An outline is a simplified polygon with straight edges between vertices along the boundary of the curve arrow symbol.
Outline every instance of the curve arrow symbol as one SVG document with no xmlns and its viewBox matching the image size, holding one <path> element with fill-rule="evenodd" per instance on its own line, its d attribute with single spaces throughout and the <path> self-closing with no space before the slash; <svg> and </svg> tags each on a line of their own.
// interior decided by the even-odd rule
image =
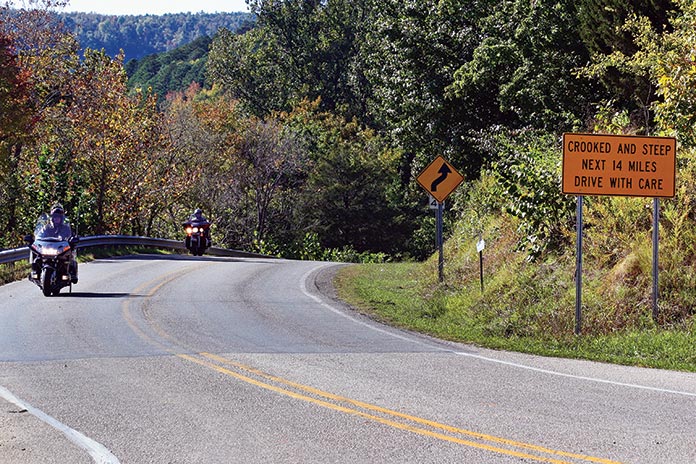
<svg viewBox="0 0 696 464">
<path fill-rule="evenodd" d="M 440 176 L 433 181 L 431 185 L 431 189 L 432 193 L 437 191 L 437 186 L 444 181 L 447 177 L 452 171 L 446 163 L 443 163 L 442 167 L 439 170 Z"/>
</svg>

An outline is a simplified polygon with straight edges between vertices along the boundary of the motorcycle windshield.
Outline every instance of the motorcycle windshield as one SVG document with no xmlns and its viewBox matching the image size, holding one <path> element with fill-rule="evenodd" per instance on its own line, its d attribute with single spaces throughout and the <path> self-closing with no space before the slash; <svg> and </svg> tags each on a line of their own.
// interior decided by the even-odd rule
<svg viewBox="0 0 696 464">
<path fill-rule="evenodd" d="M 196 227 L 207 227 L 211 224 L 206 220 L 202 220 L 202 221 L 194 219 L 190 219 L 184 224 Z"/>
<path fill-rule="evenodd" d="M 36 240 L 52 241 L 55 242 L 66 241 L 71 237 L 72 233 L 67 217 L 63 217 L 61 221 L 52 220 L 48 214 L 44 213 L 37 219 L 34 235 Z"/>
</svg>

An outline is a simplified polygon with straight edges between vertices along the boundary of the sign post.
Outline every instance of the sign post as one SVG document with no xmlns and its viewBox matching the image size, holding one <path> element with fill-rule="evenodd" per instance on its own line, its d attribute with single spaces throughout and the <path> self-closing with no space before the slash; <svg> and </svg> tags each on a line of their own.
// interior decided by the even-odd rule
<svg viewBox="0 0 696 464">
<path fill-rule="evenodd" d="M 653 287 L 652 294 L 653 316 L 653 320 L 657 322 L 658 316 L 658 298 L 659 294 L 658 281 L 659 239 L 659 222 L 660 212 L 659 199 L 654 197 L 653 202 L 653 260 L 652 273 Z"/>
<path fill-rule="evenodd" d="M 485 242 L 483 238 L 481 238 L 477 243 L 477 250 L 479 254 L 480 279 L 480 285 L 482 294 L 484 291 L 484 286 L 483 255 L 483 251 L 485 248 Z"/>
<path fill-rule="evenodd" d="M 562 190 L 564 194 L 578 195 L 577 230 L 576 309 L 576 334 L 580 334 L 581 312 L 582 223 L 582 196 L 587 195 L 604 195 L 650 197 L 654 197 L 653 252 L 653 317 L 657 320 L 658 288 L 658 237 L 659 197 L 673 197 L 675 193 L 676 165 L 676 139 L 672 137 L 652 137 L 565 133 L 563 137 L 563 151 Z"/>
<path fill-rule="evenodd" d="M 443 271 L 444 267 L 443 246 L 443 208 L 445 199 L 453 192 L 464 179 L 460 173 L 441 156 L 438 156 L 425 168 L 417 178 L 417 182 L 437 201 L 436 236 L 436 242 L 439 254 L 438 261 L 438 278 L 441 283 L 444 279 Z"/>
<path fill-rule="evenodd" d="M 583 233 L 583 196 L 577 196 L 576 219 L 576 271 L 575 275 L 576 287 L 575 328 L 575 334 L 578 335 L 581 333 L 582 317 L 582 255 Z"/>
<path fill-rule="evenodd" d="M 437 214 L 436 221 L 436 238 L 438 253 L 438 278 L 439 282 L 443 282 L 444 278 L 444 264 L 443 241 L 444 243 L 443 234 L 443 202 L 438 202 Z"/>
</svg>

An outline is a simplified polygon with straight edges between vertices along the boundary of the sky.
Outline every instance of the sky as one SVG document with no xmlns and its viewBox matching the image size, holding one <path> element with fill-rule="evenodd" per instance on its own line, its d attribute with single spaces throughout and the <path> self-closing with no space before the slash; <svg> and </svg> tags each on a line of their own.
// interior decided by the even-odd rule
<svg viewBox="0 0 696 464">
<path fill-rule="evenodd" d="M 138 15 L 151 14 L 156 15 L 185 12 L 197 13 L 202 11 L 207 13 L 224 12 L 249 12 L 245 0 L 69 0 L 69 4 L 63 11 L 70 12 L 74 11 L 83 12 L 92 12 L 102 14 L 125 15 Z"/>
</svg>

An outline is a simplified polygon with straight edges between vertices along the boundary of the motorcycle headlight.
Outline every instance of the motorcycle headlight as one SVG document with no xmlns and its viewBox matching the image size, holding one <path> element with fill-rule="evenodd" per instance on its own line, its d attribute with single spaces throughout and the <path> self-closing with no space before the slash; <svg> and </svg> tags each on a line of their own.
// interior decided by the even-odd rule
<svg viewBox="0 0 696 464">
<path fill-rule="evenodd" d="M 196 233 L 200 230 L 199 229 L 198 227 L 193 227 L 193 232 Z"/>
<path fill-rule="evenodd" d="M 67 246 L 56 248 L 45 248 L 45 246 L 42 250 L 42 254 L 49 256 L 57 256 L 61 254 L 70 250 L 70 245 L 65 245 Z"/>
<path fill-rule="evenodd" d="M 191 234 L 193 230 L 191 227 L 188 227 L 185 229 L 187 234 Z"/>
</svg>

